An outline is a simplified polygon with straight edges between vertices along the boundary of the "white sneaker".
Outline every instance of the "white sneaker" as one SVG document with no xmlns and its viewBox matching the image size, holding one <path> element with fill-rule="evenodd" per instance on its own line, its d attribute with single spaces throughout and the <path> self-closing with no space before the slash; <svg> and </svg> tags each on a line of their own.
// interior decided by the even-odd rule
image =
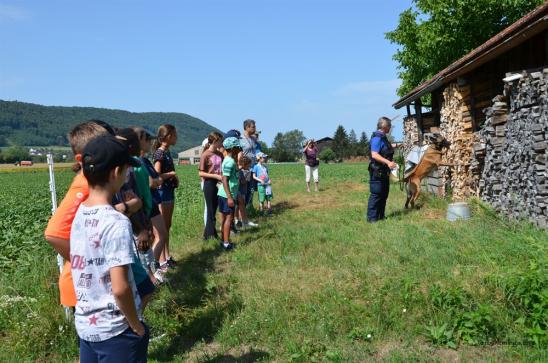
<svg viewBox="0 0 548 363">
<path fill-rule="evenodd" d="M 166 271 L 161 269 L 157 269 L 154 274 L 154 276 L 159 283 L 164 283 L 168 281 L 167 277 L 165 276 L 166 272 Z"/>
<path fill-rule="evenodd" d="M 243 225 L 246 227 L 258 227 L 258 224 L 251 221 L 247 221 L 246 223 L 245 221 Z"/>
</svg>

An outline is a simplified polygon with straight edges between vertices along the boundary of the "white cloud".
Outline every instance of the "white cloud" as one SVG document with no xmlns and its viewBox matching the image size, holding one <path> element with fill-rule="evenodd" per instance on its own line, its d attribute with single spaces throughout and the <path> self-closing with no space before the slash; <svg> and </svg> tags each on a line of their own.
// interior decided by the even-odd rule
<svg viewBox="0 0 548 363">
<path fill-rule="evenodd" d="M 20 21 L 25 20 L 29 18 L 29 13 L 23 9 L 19 7 L 14 6 L 5 4 L 0 4 L 0 22 L 16 21 Z"/>
</svg>

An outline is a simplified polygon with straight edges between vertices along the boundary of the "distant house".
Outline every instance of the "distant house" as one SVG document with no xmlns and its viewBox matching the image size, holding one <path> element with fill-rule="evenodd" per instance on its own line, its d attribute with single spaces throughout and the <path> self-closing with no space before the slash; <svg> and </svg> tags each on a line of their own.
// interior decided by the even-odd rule
<svg viewBox="0 0 548 363">
<path fill-rule="evenodd" d="M 318 150 L 318 152 L 320 152 L 327 148 L 331 148 L 332 147 L 333 139 L 329 137 L 324 137 L 324 138 L 316 140 L 316 146 Z"/>
<path fill-rule="evenodd" d="M 197 146 L 195 147 L 194 147 L 178 153 L 179 166 L 180 165 L 194 165 L 199 163 L 202 150 L 202 146 Z"/>
</svg>

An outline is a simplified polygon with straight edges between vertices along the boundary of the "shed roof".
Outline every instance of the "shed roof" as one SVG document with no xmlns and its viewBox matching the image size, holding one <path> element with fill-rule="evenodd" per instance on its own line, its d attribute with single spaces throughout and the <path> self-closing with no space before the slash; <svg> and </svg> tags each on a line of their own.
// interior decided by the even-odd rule
<svg viewBox="0 0 548 363">
<path fill-rule="evenodd" d="M 515 47 L 548 28 L 548 1 L 503 30 L 469 53 L 459 59 L 438 73 L 433 77 L 415 88 L 392 105 L 397 109 L 409 104 L 424 95 L 448 83 L 478 67 L 496 58 L 510 49 Z"/>
</svg>

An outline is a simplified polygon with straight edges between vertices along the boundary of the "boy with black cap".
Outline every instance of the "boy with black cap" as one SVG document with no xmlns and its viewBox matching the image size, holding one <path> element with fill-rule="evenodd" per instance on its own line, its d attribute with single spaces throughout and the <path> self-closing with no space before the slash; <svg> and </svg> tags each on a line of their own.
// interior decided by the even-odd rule
<svg viewBox="0 0 548 363">
<path fill-rule="evenodd" d="M 127 146 L 113 135 L 99 136 L 89 142 L 82 153 L 82 168 L 89 185 L 89 197 L 79 207 L 72 225 L 70 237 L 70 248 L 71 268 L 77 300 L 75 312 L 75 324 L 80 340 L 80 358 L 81 362 L 96 361 L 117 361 L 146 362 L 149 337 L 149 330 L 141 321 L 141 303 L 130 266 L 134 262 L 132 246 L 133 240 L 131 223 L 127 217 L 114 209 L 111 203 L 114 194 L 118 192 L 126 180 L 127 166 L 139 166 L 139 161 L 131 157 Z"/>
</svg>

